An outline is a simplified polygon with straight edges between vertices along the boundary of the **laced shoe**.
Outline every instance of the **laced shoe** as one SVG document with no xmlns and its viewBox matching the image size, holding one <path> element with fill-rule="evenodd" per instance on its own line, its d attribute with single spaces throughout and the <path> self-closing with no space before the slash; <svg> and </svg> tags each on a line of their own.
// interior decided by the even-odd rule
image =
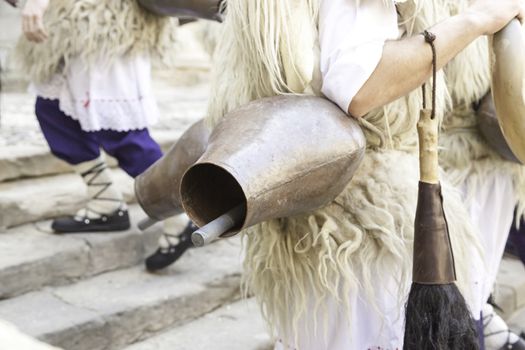
<svg viewBox="0 0 525 350">
<path fill-rule="evenodd" d="M 146 268 L 148 271 L 153 272 L 167 267 L 177 261 L 189 248 L 193 247 L 193 244 L 191 240 L 191 234 L 199 228 L 190 221 L 181 233 L 177 234 L 173 234 L 165 232 L 162 235 L 159 241 L 159 247 L 156 252 L 147 258 L 145 262 Z"/>
<path fill-rule="evenodd" d="M 123 200 L 121 193 L 117 190 L 111 178 L 111 174 L 105 162 L 100 158 L 95 160 L 79 164 L 75 166 L 75 170 L 81 175 L 86 185 L 89 199 L 85 208 L 78 211 L 75 215 L 63 217 L 54 220 L 51 226 L 55 232 L 60 233 L 97 232 L 120 231 L 126 230 L 130 228 L 130 220 L 126 205 Z"/>
<path fill-rule="evenodd" d="M 486 350 L 525 350 L 525 340 L 511 331 L 501 317 L 495 313 L 493 306 L 487 303 L 483 308 L 483 325 Z"/>
</svg>

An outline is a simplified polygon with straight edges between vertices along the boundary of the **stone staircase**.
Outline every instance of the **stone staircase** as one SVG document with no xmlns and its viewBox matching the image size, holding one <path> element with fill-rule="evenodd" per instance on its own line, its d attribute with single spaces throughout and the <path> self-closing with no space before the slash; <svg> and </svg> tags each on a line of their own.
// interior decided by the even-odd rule
<svg viewBox="0 0 525 350">
<path fill-rule="evenodd" d="M 197 338 L 201 340 L 199 344 L 203 349 L 226 350 L 243 350 L 247 349 L 262 350 L 271 350 L 269 335 L 265 332 L 261 319 L 252 317 L 260 312 L 253 299 L 246 302 L 241 301 L 222 307 L 196 320 L 174 329 L 129 346 L 124 350 L 148 350 L 169 349 L 194 350 Z M 239 322 L 239 320 L 248 320 L 251 322 Z M 223 341 L 230 338 L 234 341 Z M 251 335 L 248 337 L 241 336 L 246 334 Z"/>
<path fill-rule="evenodd" d="M 82 246 L 76 247 L 80 254 L 62 257 L 61 264 L 75 266 L 75 270 L 65 271 L 69 276 L 57 274 L 58 258 L 46 261 L 55 272 L 55 279 L 49 283 L 70 282 L 62 286 L 46 287 L 0 302 L 0 317 L 16 325 L 25 332 L 48 343 L 67 349 L 91 350 L 96 349 L 120 349 L 126 345 L 146 338 L 166 328 L 184 324 L 239 298 L 239 242 L 219 242 L 205 249 L 189 251 L 173 268 L 156 275 L 146 273 L 141 264 L 125 267 L 133 263 L 130 258 L 120 262 L 110 256 L 116 248 L 125 249 L 127 244 L 112 243 L 113 250 L 98 244 L 98 248 Z M 99 271 L 117 269 L 93 275 L 96 269 L 90 269 L 94 261 Z M 84 241 L 78 244 L 92 241 L 87 237 Z"/>
<path fill-rule="evenodd" d="M 23 332 L 44 342 L 68 350 L 116 350 L 132 346 L 138 349 L 210 349 L 210 344 L 219 349 L 263 350 L 271 348 L 271 342 L 253 300 L 240 300 L 240 242 L 236 238 L 219 242 L 203 249 L 191 249 L 173 266 L 157 274 L 146 273 L 143 259 L 156 249 L 162 225 L 156 225 L 144 232 L 137 230 L 136 223 L 146 216 L 134 202 L 133 180 L 118 168 L 114 169 L 114 177 L 129 204 L 133 225 L 130 230 L 118 233 L 57 235 L 50 231 L 50 219 L 59 215 L 74 213 L 86 201 L 86 190 L 84 184 L 68 165 L 52 156 L 40 131 L 33 114 L 34 97 L 25 92 L 25 80 L 10 75 L 4 82 L 4 90 L 0 99 L 0 318 L 14 325 Z M 184 43 L 174 69 L 154 71 L 154 87 L 162 118 L 151 130 L 152 136 L 167 150 L 190 125 L 204 116 L 208 97 L 209 57 L 193 40 L 190 31 L 181 33 Z M 0 328 L 0 350 L 20 350 L 5 347 Z M 0 19 L 4 15 L 5 5 L 0 1 Z M 240 330 L 233 339 L 231 329 Z M 10 21 L 16 22 L 13 14 L 9 11 Z M 182 217 L 180 224 L 182 228 L 186 221 Z M 115 166 L 116 162 L 110 158 L 110 165 Z"/>
<path fill-rule="evenodd" d="M 72 212 L 83 205 L 86 196 L 84 184 L 67 165 L 53 158 L 40 135 L 30 108 L 32 97 L 24 93 L 8 93 L 3 96 L 4 123 L 0 129 L 0 187 L 0 312 L 0 318 L 13 324 L 26 333 L 47 343 L 69 350 L 122 349 L 135 342 L 137 348 L 176 349 L 209 349 L 210 340 L 226 348 L 254 350 L 269 349 L 270 340 L 252 300 L 240 300 L 240 245 L 238 239 L 225 240 L 202 249 L 191 249 L 177 264 L 157 274 L 146 273 L 143 266 L 144 257 L 156 249 L 161 227 L 157 225 L 145 232 L 140 232 L 135 225 L 127 232 L 96 234 L 55 235 L 51 232 L 48 218 Z M 187 87 L 172 86 L 163 78 L 157 78 L 158 97 L 163 117 L 159 125 L 153 128 L 152 135 L 166 149 L 177 139 L 185 128 L 203 116 L 207 95 L 207 85 L 201 83 Z M 115 179 L 126 195 L 128 202 L 133 203 L 132 179 L 121 171 L 115 170 Z M 146 215 L 136 204 L 130 204 L 131 216 L 135 224 Z M 246 331 L 233 341 L 227 333 L 233 328 L 240 327 Z M 210 336 L 195 339 L 195 332 L 206 324 Z M 226 321 L 214 323 L 214 319 Z"/>
</svg>

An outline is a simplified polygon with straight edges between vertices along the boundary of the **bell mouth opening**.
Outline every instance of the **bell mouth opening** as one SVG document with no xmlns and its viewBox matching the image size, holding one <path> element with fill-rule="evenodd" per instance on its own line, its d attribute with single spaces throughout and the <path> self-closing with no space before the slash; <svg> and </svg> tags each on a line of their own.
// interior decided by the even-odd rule
<svg viewBox="0 0 525 350">
<path fill-rule="evenodd" d="M 240 205 L 243 205 L 242 219 L 231 229 L 223 236 L 228 236 L 228 233 L 237 232 L 243 227 L 246 217 L 247 200 L 241 186 L 235 178 L 227 171 L 221 167 L 210 163 L 201 163 L 193 166 L 185 173 L 182 179 L 180 190 L 183 208 L 192 221 L 200 227 L 204 226 L 217 218 Z"/>
</svg>

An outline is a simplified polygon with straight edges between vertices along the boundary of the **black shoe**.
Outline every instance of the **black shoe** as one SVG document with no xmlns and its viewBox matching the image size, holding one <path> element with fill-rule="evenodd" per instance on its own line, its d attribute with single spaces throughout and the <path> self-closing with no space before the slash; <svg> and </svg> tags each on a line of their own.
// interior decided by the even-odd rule
<svg viewBox="0 0 525 350">
<path fill-rule="evenodd" d="M 167 267 L 172 264 L 176 261 L 183 255 L 185 251 L 194 246 L 191 240 L 191 236 L 194 231 L 198 229 L 191 221 L 185 228 L 180 235 L 177 236 L 179 241 L 176 245 L 171 245 L 167 248 L 158 248 L 156 252 L 150 256 L 145 260 L 146 269 L 151 272 L 153 272 Z"/>
<path fill-rule="evenodd" d="M 98 219 L 90 219 L 86 217 L 71 216 L 59 218 L 54 220 L 51 227 L 57 233 L 69 233 L 92 232 L 98 232 L 121 231 L 128 230 L 130 227 L 130 222 L 128 210 L 119 209 L 110 215 L 103 215 Z"/>
</svg>

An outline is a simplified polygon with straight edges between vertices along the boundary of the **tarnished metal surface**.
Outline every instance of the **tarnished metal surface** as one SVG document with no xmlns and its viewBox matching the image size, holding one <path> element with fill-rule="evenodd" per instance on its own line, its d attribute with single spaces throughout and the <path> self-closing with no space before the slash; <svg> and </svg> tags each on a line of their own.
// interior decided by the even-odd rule
<svg viewBox="0 0 525 350">
<path fill-rule="evenodd" d="M 522 27 L 518 20 L 513 20 L 503 29 L 494 35 L 492 44 L 493 50 L 492 92 L 493 94 L 495 107 L 502 132 L 512 152 L 521 163 L 525 165 L 525 100 L 524 95 L 525 63 L 525 38 Z"/>
<path fill-rule="evenodd" d="M 520 163 L 519 161 L 515 156 L 507 143 L 500 128 L 493 101 L 492 94 L 489 93 L 482 99 L 476 112 L 478 119 L 478 127 L 481 134 L 489 145 L 501 156 L 507 160 Z"/>
<path fill-rule="evenodd" d="M 331 202 L 348 184 L 360 163 L 364 154 L 366 142 L 363 132 L 355 121 L 326 99 L 316 97 L 294 96 L 282 96 L 257 100 L 232 112 L 213 130 L 206 153 L 184 175 L 181 185 L 181 196 L 184 210 L 197 225 L 202 226 L 241 204 L 246 205 L 246 212 L 242 221 L 234 228 L 223 236 L 233 235 L 241 229 L 272 218 L 287 217 L 313 211 Z"/>
<path fill-rule="evenodd" d="M 220 7 L 222 0 L 138 0 L 139 3 L 145 8 L 158 15 L 177 17 L 202 18 L 222 22 L 223 18 L 222 14 L 220 12 Z"/>
<path fill-rule="evenodd" d="M 418 201 L 414 229 L 414 250 L 413 273 L 413 282 L 421 284 L 448 284 L 454 282 L 456 278 L 454 262 L 447 224 L 443 209 L 441 189 L 441 185 L 420 182 L 419 186 Z"/>
<path fill-rule="evenodd" d="M 182 212 L 182 207 L 179 194 L 179 189 L 182 176 L 189 167 L 196 162 L 205 151 L 209 135 L 209 131 L 202 120 L 193 125 L 183 134 L 179 140 L 166 154 L 135 180 L 135 193 L 138 201 L 144 211 L 152 218 L 159 221 Z"/>
</svg>

